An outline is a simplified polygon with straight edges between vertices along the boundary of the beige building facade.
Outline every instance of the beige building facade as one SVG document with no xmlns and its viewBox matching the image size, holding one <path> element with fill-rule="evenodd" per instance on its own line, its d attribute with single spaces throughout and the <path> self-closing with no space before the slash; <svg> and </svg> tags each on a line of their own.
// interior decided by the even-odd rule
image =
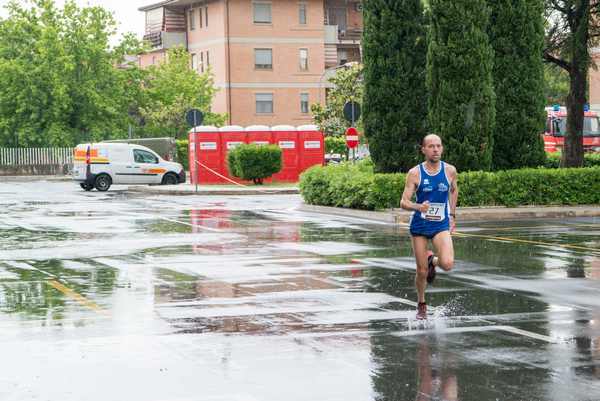
<svg viewBox="0 0 600 401">
<path fill-rule="evenodd" d="M 152 45 L 152 51 L 139 57 L 139 64 L 143 67 L 162 62 L 169 47 L 183 46 L 189 51 L 192 68 L 201 73 L 209 69 L 219 90 L 212 104 L 212 112 L 228 113 L 230 124 L 246 126 L 251 125 L 307 124 L 311 122 L 310 103 L 324 102 L 328 76 L 336 67 L 361 59 L 360 40 L 363 26 L 361 2 L 354 0 L 168 0 L 140 8 L 146 19 L 146 32 L 144 38 Z"/>
<path fill-rule="evenodd" d="M 590 68 L 589 73 L 589 100 L 590 106 L 592 110 L 600 110 L 600 69 Z M 592 53 L 593 60 L 596 65 L 600 67 L 600 49 L 595 49 Z"/>
</svg>

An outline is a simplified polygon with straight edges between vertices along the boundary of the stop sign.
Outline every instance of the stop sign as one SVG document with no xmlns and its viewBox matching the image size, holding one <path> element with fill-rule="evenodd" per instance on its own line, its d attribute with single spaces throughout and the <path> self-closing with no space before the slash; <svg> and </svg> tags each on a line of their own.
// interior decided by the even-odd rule
<svg viewBox="0 0 600 401">
<path fill-rule="evenodd" d="M 345 136 L 347 146 L 350 148 L 354 148 L 358 145 L 359 141 L 359 134 L 356 128 L 352 127 L 351 127 L 346 130 Z"/>
</svg>

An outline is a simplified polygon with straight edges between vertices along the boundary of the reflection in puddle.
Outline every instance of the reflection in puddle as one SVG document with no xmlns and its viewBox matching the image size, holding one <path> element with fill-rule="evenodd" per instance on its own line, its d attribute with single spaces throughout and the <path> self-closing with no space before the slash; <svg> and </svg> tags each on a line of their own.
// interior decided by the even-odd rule
<svg viewBox="0 0 600 401">
<path fill-rule="evenodd" d="M 65 370 L 76 376 L 69 391 L 80 392 L 99 377 L 114 377 L 115 385 L 96 388 L 82 399 L 93 401 L 112 399 L 197 399 L 198 372 L 202 372 L 203 396 L 215 400 L 426 400 L 515 400 L 582 401 L 597 393 L 600 361 L 600 318 L 597 314 L 600 270 L 598 255 L 513 242 L 457 237 L 455 244 L 457 267 L 453 274 L 440 274 L 429 295 L 433 314 L 426 325 L 415 321 L 414 263 L 408 234 L 404 228 L 295 211 L 299 197 L 201 197 L 131 196 L 124 191 L 107 194 L 86 194 L 72 188 L 38 184 L 16 188 L 0 217 L 0 323 L 4 332 L 0 350 L 10 369 L 1 373 L 0 399 L 6 387 L 19 399 L 51 391 L 58 396 L 48 398 L 74 400 L 58 386 Z M 593 246 L 599 222 L 573 220 L 548 224 L 538 221 L 464 227 L 465 231 L 483 231 L 487 235 Z M 111 313 L 103 316 L 48 284 L 50 278 Z M 136 384 L 136 393 L 115 397 L 112 388 L 127 388 L 120 379 Z"/>
</svg>

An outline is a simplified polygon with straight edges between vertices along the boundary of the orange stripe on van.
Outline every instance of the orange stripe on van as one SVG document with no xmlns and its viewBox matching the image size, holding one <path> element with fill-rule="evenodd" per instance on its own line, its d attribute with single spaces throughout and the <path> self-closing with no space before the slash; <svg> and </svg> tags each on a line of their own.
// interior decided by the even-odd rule
<svg viewBox="0 0 600 401">
<path fill-rule="evenodd" d="M 108 158 L 100 157 L 91 157 L 90 159 L 90 163 L 108 163 L 110 162 Z M 76 162 L 84 162 L 86 161 L 86 157 L 84 155 L 83 157 L 77 156 L 79 157 L 75 157 L 74 160 Z"/>
<path fill-rule="evenodd" d="M 150 174 L 161 174 L 166 172 L 166 169 L 162 168 L 152 168 L 154 169 L 149 169 L 146 171 Z"/>
<path fill-rule="evenodd" d="M 74 153 L 75 160 L 76 159 L 81 157 L 84 159 L 85 159 L 87 151 L 86 149 L 80 150 L 82 149 L 77 148 Z M 91 149 L 90 151 L 90 155 L 93 159 L 93 157 L 98 157 L 98 149 Z"/>
</svg>

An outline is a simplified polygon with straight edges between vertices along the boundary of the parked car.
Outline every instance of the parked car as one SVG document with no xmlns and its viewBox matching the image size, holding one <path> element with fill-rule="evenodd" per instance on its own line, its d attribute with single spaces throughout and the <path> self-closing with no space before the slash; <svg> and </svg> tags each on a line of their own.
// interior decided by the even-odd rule
<svg viewBox="0 0 600 401">
<path fill-rule="evenodd" d="M 181 164 L 164 160 L 149 148 L 140 145 L 123 143 L 102 143 L 79 144 L 74 151 L 74 162 L 72 174 L 73 179 L 80 184 L 82 189 L 89 191 L 95 188 L 99 191 L 107 191 L 114 184 L 154 184 L 173 185 L 185 182 L 185 172 Z"/>
<path fill-rule="evenodd" d="M 328 164 L 337 164 L 341 163 L 342 160 L 344 160 L 341 154 L 333 153 L 326 153 L 324 157 L 326 166 Z"/>
</svg>

